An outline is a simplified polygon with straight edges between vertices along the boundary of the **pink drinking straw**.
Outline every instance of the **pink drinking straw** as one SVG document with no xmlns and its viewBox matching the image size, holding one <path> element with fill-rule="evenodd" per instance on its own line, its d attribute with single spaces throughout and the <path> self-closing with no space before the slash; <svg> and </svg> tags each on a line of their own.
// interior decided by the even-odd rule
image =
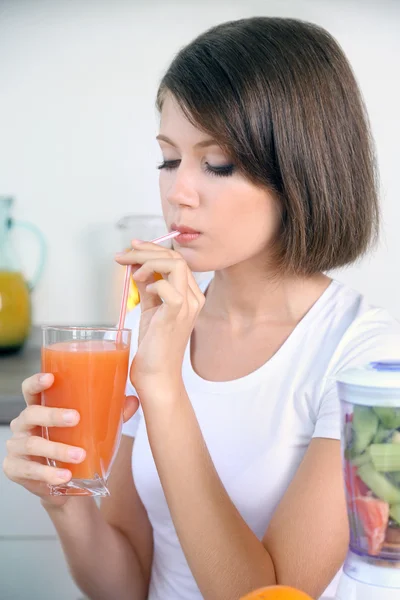
<svg viewBox="0 0 400 600">
<path fill-rule="evenodd" d="M 127 303 L 129 292 L 130 282 L 132 270 L 132 265 L 127 265 L 125 272 L 125 276 L 123 288 L 118 326 L 118 330 L 121 330 L 123 327 L 125 319 L 127 307 Z M 152 243 L 158 244 L 173 238 L 177 237 L 181 233 L 178 231 L 173 231 L 168 234 L 158 238 L 152 240 Z"/>
</svg>

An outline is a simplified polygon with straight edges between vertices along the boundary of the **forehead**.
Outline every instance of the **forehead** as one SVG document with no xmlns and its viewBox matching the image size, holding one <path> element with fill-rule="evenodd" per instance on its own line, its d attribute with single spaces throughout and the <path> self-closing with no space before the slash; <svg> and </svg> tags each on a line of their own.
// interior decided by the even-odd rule
<svg viewBox="0 0 400 600">
<path fill-rule="evenodd" d="M 188 143 L 197 144 L 202 141 L 209 140 L 210 136 L 205 132 L 194 126 L 187 118 L 173 96 L 168 93 L 165 97 L 162 107 L 161 112 L 160 126 L 159 133 L 172 139 L 177 143 L 180 141 L 184 141 Z"/>
</svg>

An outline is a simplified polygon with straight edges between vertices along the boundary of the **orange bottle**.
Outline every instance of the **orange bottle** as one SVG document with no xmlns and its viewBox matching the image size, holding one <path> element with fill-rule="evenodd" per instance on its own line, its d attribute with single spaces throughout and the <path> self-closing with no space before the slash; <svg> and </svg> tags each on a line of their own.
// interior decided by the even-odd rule
<svg viewBox="0 0 400 600">
<path fill-rule="evenodd" d="M 31 323 L 31 318 L 30 297 L 28 285 L 20 272 L 14 271 L 0 270 L 0 354 L 8 353 L 14 350 L 19 350 L 28 336 L 30 331 Z"/>
</svg>

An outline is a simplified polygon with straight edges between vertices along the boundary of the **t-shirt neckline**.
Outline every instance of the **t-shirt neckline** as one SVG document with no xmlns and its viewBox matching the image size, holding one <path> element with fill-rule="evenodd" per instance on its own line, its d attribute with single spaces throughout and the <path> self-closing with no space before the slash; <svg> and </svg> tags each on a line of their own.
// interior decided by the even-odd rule
<svg viewBox="0 0 400 600">
<path fill-rule="evenodd" d="M 184 368 L 185 378 L 195 390 L 216 394 L 222 394 L 236 392 L 257 386 L 261 379 L 265 379 L 267 373 L 275 367 L 276 363 L 280 361 L 299 337 L 304 329 L 326 303 L 330 299 L 341 284 L 333 278 L 328 286 L 299 322 L 286 340 L 273 356 L 258 368 L 250 373 L 237 379 L 225 381 L 212 381 L 204 379 L 194 370 L 191 360 L 191 337 L 185 351 L 184 364 Z M 198 285 L 204 294 L 212 279 L 212 276 Z"/>
</svg>

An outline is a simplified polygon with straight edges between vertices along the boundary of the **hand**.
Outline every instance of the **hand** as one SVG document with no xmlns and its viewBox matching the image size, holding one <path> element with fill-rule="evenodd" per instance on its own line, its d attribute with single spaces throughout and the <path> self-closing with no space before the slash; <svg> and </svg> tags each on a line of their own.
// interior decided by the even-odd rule
<svg viewBox="0 0 400 600">
<path fill-rule="evenodd" d="M 165 384 L 181 381 L 182 364 L 185 350 L 197 318 L 204 304 L 205 299 L 185 261 L 179 253 L 152 243 L 132 241 L 133 250 L 117 256 L 117 263 L 124 265 L 133 264 L 133 277 L 138 287 L 141 300 L 141 317 L 137 352 L 132 363 L 130 375 L 132 383 L 142 399 L 153 388 L 155 379 Z M 155 273 L 161 274 L 163 279 L 155 281 Z"/>
<path fill-rule="evenodd" d="M 43 391 L 51 387 L 54 381 L 53 374 L 37 374 L 25 380 L 22 385 L 22 390 L 27 406 L 10 424 L 12 436 L 7 442 L 8 453 L 3 462 L 3 469 L 7 477 L 41 498 L 44 505 L 62 506 L 68 500 L 68 496 L 49 496 L 49 486 L 67 483 L 72 477 L 71 471 L 48 466 L 46 458 L 69 463 L 79 463 L 83 461 L 86 454 L 84 449 L 53 442 L 43 438 L 41 434 L 41 427 L 74 427 L 79 422 L 80 414 L 75 410 L 47 407 L 40 405 L 40 396 Z M 124 414 L 124 421 L 130 418 L 139 406 L 136 398 L 129 397 L 126 402 Z"/>
</svg>

